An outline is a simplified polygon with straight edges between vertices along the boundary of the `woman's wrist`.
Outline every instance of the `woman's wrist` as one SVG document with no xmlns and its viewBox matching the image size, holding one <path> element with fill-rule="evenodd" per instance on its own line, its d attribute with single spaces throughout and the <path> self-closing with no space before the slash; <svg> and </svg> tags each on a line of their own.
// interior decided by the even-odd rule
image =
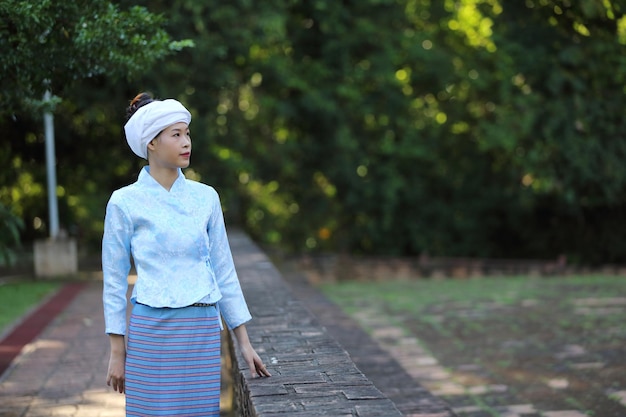
<svg viewBox="0 0 626 417">
<path fill-rule="evenodd" d="M 109 334 L 110 346 L 111 350 L 111 354 L 125 354 L 126 349 L 125 348 L 125 340 L 124 335 L 114 334 Z"/>
<path fill-rule="evenodd" d="M 251 345 L 245 325 L 241 325 L 233 329 L 233 331 L 237 340 L 238 345 L 242 348 L 243 348 L 247 347 Z"/>
</svg>

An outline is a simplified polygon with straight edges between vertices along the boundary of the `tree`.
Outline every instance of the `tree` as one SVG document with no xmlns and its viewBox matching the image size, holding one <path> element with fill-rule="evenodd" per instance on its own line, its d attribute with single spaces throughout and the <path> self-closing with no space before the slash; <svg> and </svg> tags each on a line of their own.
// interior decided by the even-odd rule
<svg viewBox="0 0 626 417">
<path fill-rule="evenodd" d="M 497 156 L 500 164 L 516 177 L 519 197 L 517 223 L 510 224 L 521 241 L 529 242 L 525 246 L 529 254 L 554 253 L 556 248 L 570 255 L 570 259 L 595 262 L 624 260 L 625 246 L 611 230 L 623 222 L 623 209 L 626 202 L 626 170 L 620 162 L 626 155 L 626 122 L 623 117 L 626 94 L 624 87 L 626 40 L 624 36 L 626 24 L 623 7 L 617 2 L 600 2 L 588 0 L 579 2 L 548 1 L 507 4 L 491 16 L 494 22 L 492 39 L 496 48 L 491 65 L 477 66 L 482 81 L 476 81 L 476 90 L 491 103 L 491 111 L 476 121 L 477 138 L 483 151 Z M 499 78 L 489 77 L 495 71 Z"/>
<path fill-rule="evenodd" d="M 30 110 L 29 105 L 37 103 L 47 89 L 62 97 L 63 90 L 73 82 L 79 79 L 105 75 L 114 79 L 133 76 L 164 56 L 190 43 L 172 41 L 169 35 L 161 28 L 163 18 L 149 12 L 144 8 L 135 6 L 127 10 L 121 10 L 115 5 L 106 1 L 88 0 L 74 2 L 2 0 L 0 4 L 0 47 L 3 53 L 0 63 L 0 76 L 2 80 L 0 88 L 0 115 L 17 114 L 24 110 Z"/>
<path fill-rule="evenodd" d="M 624 154 L 624 135 L 626 19 L 618 2 L 530 0 L 509 3 L 497 0 L 365 0 L 357 2 L 272 0 L 267 2 L 233 1 L 156 0 L 140 2 L 152 12 L 168 14 L 161 27 L 175 39 L 192 39 L 196 47 L 160 61 L 158 67 L 145 66 L 132 81 L 100 75 L 80 80 L 66 88 L 56 117 L 67 128 L 57 136 L 64 151 L 58 166 L 68 224 L 77 224 L 83 239 L 98 244 L 106 200 L 114 188 L 133 182 L 141 163 L 127 150 L 122 130 L 123 110 L 129 98 L 143 89 L 180 100 L 192 110 L 193 162 L 186 175 L 217 186 L 229 221 L 241 224 L 256 240 L 294 250 L 325 250 L 380 254 L 414 255 L 426 251 L 434 255 L 553 258 L 564 252 L 572 261 L 603 262 L 623 260 L 626 247 L 618 235 L 626 208 Z M 18 144 L 3 145 L 0 162 L 13 170 L 0 173 L 0 202 L 12 194 L 21 197 L 18 209 L 27 226 L 23 235 L 33 235 L 31 219 L 41 215 L 37 197 L 42 179 L 36 121 L 23 117 L 9 124 L 9 137 L 21 138 Z M 122 10 L 138 2 L 119 1 Z"/>
</svg>

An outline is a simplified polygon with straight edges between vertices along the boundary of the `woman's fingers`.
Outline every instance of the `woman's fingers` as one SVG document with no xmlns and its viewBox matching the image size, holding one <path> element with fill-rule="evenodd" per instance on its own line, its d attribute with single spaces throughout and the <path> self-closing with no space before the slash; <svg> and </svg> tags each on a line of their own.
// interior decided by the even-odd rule
<svg viewBox="0 0 626 417">
<path fill-rule="evenodd" d="M 270 372 L 268 371 L 266 367 L 263 363 L 259 356 L 255 354 L 254 357 L 253 363 L 254 367 L 251 367 L 252 375 L 254 377 L 256 371 L 256 375 L 260 377 L 264 377 L 263 376 L 267 377 L 271 376 Z"/>
<path fill-rule="evenodd" d="M 118 378 L 110 376 L 107 379 L 107 384 L 108 386 L 112 386 L 113 390 L 118 392 L 120 393 L 124 393 L 124 388 L 125 390 L 124 383 L 124 378 Z"/>
<path fill-rule="evenodd" d="M 268 377 L 272 376 L 271 375 L 271 373 L 269 372 L 264 364 L 262 364 L 258 367 L 257 368 L 257 372 L 258 376 L 263 377 L 263 376 Z"/>
</svg>

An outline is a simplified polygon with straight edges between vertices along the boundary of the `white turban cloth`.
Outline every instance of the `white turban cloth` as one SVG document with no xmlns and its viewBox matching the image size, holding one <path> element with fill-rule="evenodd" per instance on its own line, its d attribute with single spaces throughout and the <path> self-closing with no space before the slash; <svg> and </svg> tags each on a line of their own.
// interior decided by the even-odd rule
<svg viewBox="0 0 626 417">
<path fill-rule="evenodd" d="M 183 122 L 190 124 L 191 120 L 191 114 L 181 103 L 173 99 L 167 99 L 162 101 L 153 101 L 141 107 L 133 114 L 124 127 L 127 141 L 130 147 L 135 154 L 142 158 L 147 159 L 147 145 L 151 141 L 162 131 L 166 128 L 176 123 Z"/>
</svg>

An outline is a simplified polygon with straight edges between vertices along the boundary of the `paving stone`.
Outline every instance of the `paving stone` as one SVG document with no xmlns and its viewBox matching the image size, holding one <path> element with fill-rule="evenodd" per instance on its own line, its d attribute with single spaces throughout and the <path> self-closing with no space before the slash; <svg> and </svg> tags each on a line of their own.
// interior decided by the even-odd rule
<svg viewBox="0 0 626 417">
<path fill-rule="evenodd" d="M 287 395 L 288 391 L 283 384 L 277 385 L 279 384 L 268 385 L 264 386 L 256 387 L 253 392 L 250 393 L 250 395 L 255 397 L 266 396 Z"/>
</svg>

